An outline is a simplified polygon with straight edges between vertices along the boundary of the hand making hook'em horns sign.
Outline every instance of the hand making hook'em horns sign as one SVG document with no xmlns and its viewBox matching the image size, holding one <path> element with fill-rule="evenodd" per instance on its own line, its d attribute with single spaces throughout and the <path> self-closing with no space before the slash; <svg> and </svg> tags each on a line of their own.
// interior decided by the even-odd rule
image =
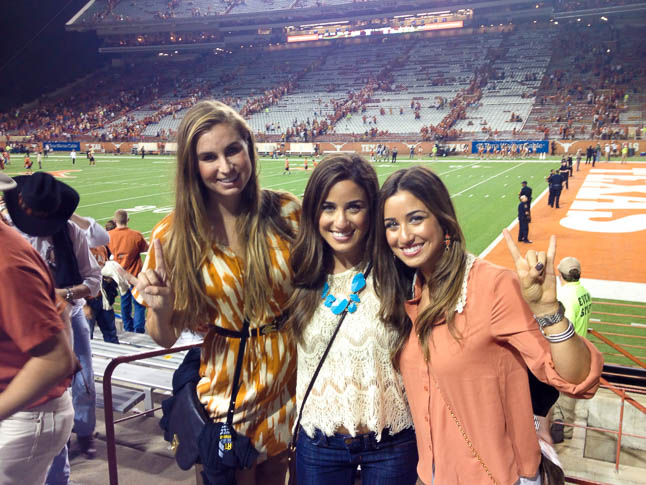
<svg viewBox="0 0 646 485">
<path fill-rule="evenodd" d="M 509 250 L 513 259 L 520 282 L 522 294 L 534 314 L 539 315 L 554 313 L 558 306 L 556 291 L 556 278 L 554 270 L 554 264 L 556 249 L 556 236 L 551 236 L 547 252 L 529 250 L 523 258 L 509 231 L 505 229 L 503 234 Z"/>
<path fill-rule="evenodd" d="M 124 271 L 129 283 L 134 286 L 139 294 L 141 295 L 149 309 L 157 313 L 170 317 L 172 313 L 174 304 L 174 293 L 169 284 L 161 242 L 157 239 L 153 239 L 153 244 L 155 260 L 155 268 L 146 270 L 140 272 L 138 278 Z"/>
</svg>

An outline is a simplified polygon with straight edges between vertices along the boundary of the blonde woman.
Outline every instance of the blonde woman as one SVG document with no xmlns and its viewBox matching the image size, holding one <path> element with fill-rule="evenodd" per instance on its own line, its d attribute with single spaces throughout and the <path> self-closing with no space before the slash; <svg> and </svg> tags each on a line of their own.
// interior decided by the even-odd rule
<svg viewBox="0 0 646 485">
<path fill-rule="evenodd" d="M 247 124 L 234 110 L 217 101 L 201 101 L 189 110 L 179 127 L 175 200 L 175 210 L 153 229 L 151 249 L 137 284 L 138 297 L 148 306 L 146 329 L 155 341 L 166 347 L 171 347 L 185 329 L 205 333 L 197 393 L 208 414 L 216 421 L 225 421 L 231 395 L 233 374 L 241 339 L 230 336 L 242 330 L 245 317 L 250 323 L 251 336 L 245 350 L 233 424 L 236 431 L 250 438 L 259 455 L 253 469 L 237 470 L 236 475 L 237 484 L 284 483 L 287 463 L 285 452 L 293 423 L 296 368 L 294 345 L 284 333 L 275 330 L 270 325 L 282 312 L 291 290 L 292 276 L 288 261 L 290 247 L 300 215 L 300 205 L 291 195 L 260 189 L 257 174 L 257 158 L 254 139 Z"/>
</svg>

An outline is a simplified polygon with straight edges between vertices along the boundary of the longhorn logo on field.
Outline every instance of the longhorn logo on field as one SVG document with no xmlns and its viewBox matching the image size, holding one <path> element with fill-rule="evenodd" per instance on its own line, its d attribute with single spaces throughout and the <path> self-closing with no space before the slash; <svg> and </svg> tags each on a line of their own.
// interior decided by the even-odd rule
<svg viewBox="0 0 646 485">
<path fill-rule="evenodd" d="M 69 173 L 72 172 L 79 172 L 82 170 L 75 169 L 71 169 L 69 170 L 49 171 L 48 173 L 50 174 L 56 178 L 77 178 L 74 176 L 70 176 Z"/>
</svg>

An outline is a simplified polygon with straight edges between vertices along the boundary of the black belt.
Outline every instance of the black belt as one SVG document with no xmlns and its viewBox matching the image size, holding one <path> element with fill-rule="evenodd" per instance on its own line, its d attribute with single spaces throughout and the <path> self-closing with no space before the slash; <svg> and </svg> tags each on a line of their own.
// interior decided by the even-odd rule
<svg viewBox="0 0 646 485">
<path fill-rule="evenodd" d="M 287 318 L 286 314 L 282 314 L 270 323 L 256 328 L 248 328 L 246 332 L 228 329 L 220 326 L 215 325 L 213 328 L 218 335 L 230 338 L 242 338 L 246 335 L 248 337 L 253 337 L 264 336 L 277 331 L 281 330 Z"/>
</svg>

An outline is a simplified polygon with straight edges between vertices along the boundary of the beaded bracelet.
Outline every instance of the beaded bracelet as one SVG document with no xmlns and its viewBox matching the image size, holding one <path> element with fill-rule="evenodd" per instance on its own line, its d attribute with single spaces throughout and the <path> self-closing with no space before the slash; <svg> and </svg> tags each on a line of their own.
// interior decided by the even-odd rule
<svg viewBox="0 0 646 485">
<path fill-rule="evenodd" d="M 568 327 L 562 332 L 557 334 L 549 335 L 545 334 L 543 328 L 540 329 L 544 336 L 548 342 L 553 343 L 559 343 L 567 340 L 574 336 L 575 332 L 574 325 L 568 319 Z"/>
</svg>

